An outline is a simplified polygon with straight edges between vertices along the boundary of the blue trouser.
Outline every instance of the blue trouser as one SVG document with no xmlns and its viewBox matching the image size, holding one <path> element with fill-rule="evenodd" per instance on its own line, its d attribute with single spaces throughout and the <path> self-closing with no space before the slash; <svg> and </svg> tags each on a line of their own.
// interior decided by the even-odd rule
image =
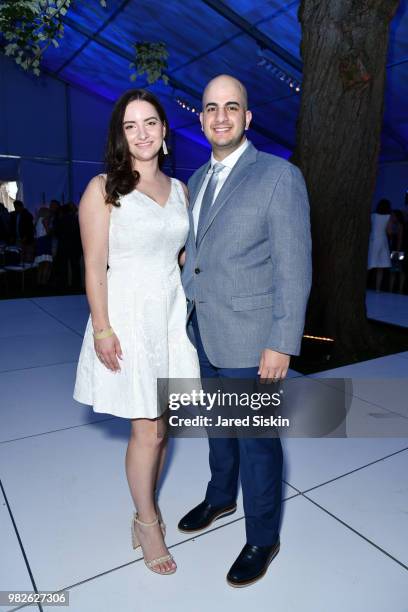
<svg viewBox="0 0 408 612">
<path fill-rule="evenodd" d="M 211 480 L 209 481 L 205 498 L 207 502 L 215 506 L 225 506 L 235 503 L 238 485 L 238 477 L 240 471 L 246 526 L 247 542 L 252 545 L 263 546 L 272 546 L 278 538 L 282 498 L 282 449 L 279 437 L 265 438 L 215 438 L 209 437 L 209 461 L 211 472 Z M 211 364 L 205 352 L 200 335 L 195 308 L 191 318 L 194 331 L 202 378 L 235 378 L 248 379 L 257 377 L 258 367 L 248 368 L 217 368 Z"/>
</svg>

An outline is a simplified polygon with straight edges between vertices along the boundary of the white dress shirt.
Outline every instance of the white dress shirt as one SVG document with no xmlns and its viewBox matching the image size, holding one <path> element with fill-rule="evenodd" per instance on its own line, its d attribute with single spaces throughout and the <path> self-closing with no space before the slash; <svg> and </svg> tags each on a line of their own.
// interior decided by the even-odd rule
<svg viewBox="0 0 408 612">
<path fill-rule="evenodd" d="M 245 141 L 233 152 L 220 162 L 225 166 L 219 174 L 218 181 L 214 195 L 214 202 L 231 171 L 249 144 L 249 142 L 246 138 Z M 194 231 L 196 236 L 199 217 L 203 196 L 212 172 L 213 165 L 219 161 L 214 158 L 213 154 L 211 154 L 210 167 L 199 192 L 192 212 L 194 224 Z"/>
</svg>

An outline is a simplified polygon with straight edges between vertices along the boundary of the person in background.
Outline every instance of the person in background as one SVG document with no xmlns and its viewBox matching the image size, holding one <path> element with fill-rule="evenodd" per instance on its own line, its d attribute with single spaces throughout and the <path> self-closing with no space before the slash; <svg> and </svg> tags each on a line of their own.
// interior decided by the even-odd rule
<svg viewBox="0 0 408 612">
<path fill-rule="evenodd" d="M 39 286 L 46 286 L 50 278 L 53 258 L 52 255 L 52 242 L 50 224 L 50 211 L 47 207 L 43 206 L 39 209 L 35 223 L 35 257 L 34 262 L 38 265 L 37 272 L 37 282 Z"/>
<path fill-rule="evenodd" d="M 371 229 L 369 242 L 368 261 L 368 270 L 376 269 L 376 277 L 375 286 L 378 293 L 381 289 L 384 270 L 391 267 L 390 250 L 388 241 L 391 234 L 391 204 L 389 200 L 385 199 L 381 199 L 378 203 L 375 211 L 371 216 Z"/>
<path fill-rule="evenodd" d="M 22 253 L 23 261 L 32 261 L 34 254 L 34 229 L 33 216 L 24 206 L 23 202 L 20 200 L 14 200 L 14 212 L 10 213 L 10 236 L 9 243 L 12 245 L 16 245 L 22 249 Z"/>
<path fill-rule="evenodd" d="M 81 291 L 80 261 L 82 250 L 79 224 L 77 210 L 73 203 L 67 203 L 60 207 L 59 215 L 54 226 L 54 235 L 57 240 L 56 271 L 57 287 L 62 290 L 71 288 L 75 291 Z"/>
<path fill-rule="evenodd" d="M 50 218 L 49 222 L 52 239 L 52 254 L 55 259 L 57 252 L 57 248 L 58 242 L 55 236 L 55 227 L 59 218 L 61 206 L 58 200 L 53 199 L 50 202 L 49 208 L 50 212 Z"/>
<path fill-rule="evenodd" d="M 393 293 L 398 275 L 398 293 L 403 293 L 404 289 L 405 281 L 406 266 L 404 265 L 407 251 L 407 230 L 404 217 L 402 210 L 397 209 L 392 211 L 391 216 L 391 231 L 390 242 L 391 258 L 390 281 L 389 289 Z"/>
<path fill-rule="evenodd" d="M 9 243 L 10 237 L 10 214 L 5 205 L 0 201 L 0 242 L 5 243 Z"/>
</svg>

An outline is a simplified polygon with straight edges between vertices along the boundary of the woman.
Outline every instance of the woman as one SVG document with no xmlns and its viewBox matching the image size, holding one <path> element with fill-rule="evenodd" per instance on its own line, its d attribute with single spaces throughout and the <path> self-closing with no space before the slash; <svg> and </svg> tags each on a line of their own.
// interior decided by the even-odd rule
<svg viewBox="0 0 408 612">
<path fill-rule="evenodd" d="M 181 285 L 178 258 L 187 236 L 189 226 L 184 187 L 180 182 L 165 175 L 160 168 L 167 150 L 165 138 L 168 133 L 168 123 L 162 106 L 150 92 L 140 89 L 126 92 L 116 104 L 111 118 L 107 150 L 107 175 L 94 177 L 90 182 L 80 203 L 79 216 L 85 263 L 86 290 L 91 312 L 79 360 L 74 398 L 82 403 L 91 404 L 95 412 L 104 412 L 131 419 L 131 431 L 126 457 L 126 472 L 131 493 L 137 511 L 132 520 L 132 537 L 134 549 L 141 544 L 146 565 L 157 573 L 168 574 L 176 571 L 176 565 L 163 540 L 164 528 L 155 500 L 154 494 L 164 463 L 166 444 L 163 410 L 157 403 L 156 378 L 200 378 L 197 354 L 186 334 L 186 299 Z"/>
<path fill-rule="evenodd" d="M 368 269 L 376 268 L 376 291 L 379 292 L 381 288 L 384 268 L 391 268 L 390 252 L 388 238 L 391 232 L 391 204 L 389 200 L 383 199 L 377 204 L 376 212 L 371 215 L 371 229 L 369 245 L 368 260 Z"/>
<path fill-rule="evenodd" d="M 404 219 L 403 212 L 398 209 L 392 211 L 391 216 L 390 248 L 391 254 L 391 264 L 389 284 L 389 291 L 394 292 L 395 283 L 398 275 L 399 279 L 398 288 L 399 293 L 403 292 L 405 281 L 405 271 L 403 265 L 405 257 L 405 244 L 406 240 L 404 228 Z"/>
<path fill-rule="evenodd" d="M 53 260 L 52 253 L 52 241 L 50 233 L 50 210 L 44 206 L 39 209 L 37 218 L 35 224 L 35 258 L 34 262 L 38 265 L 37 278 L 38 285 L 45 286 L 49 280 L 51 272 L 51 265 Z"/>
</svg>

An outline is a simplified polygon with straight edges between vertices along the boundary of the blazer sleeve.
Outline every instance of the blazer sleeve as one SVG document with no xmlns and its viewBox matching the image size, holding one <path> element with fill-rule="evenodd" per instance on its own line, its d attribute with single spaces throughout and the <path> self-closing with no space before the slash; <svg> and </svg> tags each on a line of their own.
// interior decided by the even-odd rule
<svg viewBox="0 0 408 612">
<path fill-rule="evenodd" d="M 268 209 L 268 229 L 271 259 L 273 268 L 273 302 L 271 327 L 265 348 L 270 348 L 289 355 L 296 355 L 300 353 L 307 303 L 310 291 L 312 278 L 310 216 L 307 191 L 302 174 L 296 166 L 288 164 L 282 172 L 276 184 Z"/>
</svg>

